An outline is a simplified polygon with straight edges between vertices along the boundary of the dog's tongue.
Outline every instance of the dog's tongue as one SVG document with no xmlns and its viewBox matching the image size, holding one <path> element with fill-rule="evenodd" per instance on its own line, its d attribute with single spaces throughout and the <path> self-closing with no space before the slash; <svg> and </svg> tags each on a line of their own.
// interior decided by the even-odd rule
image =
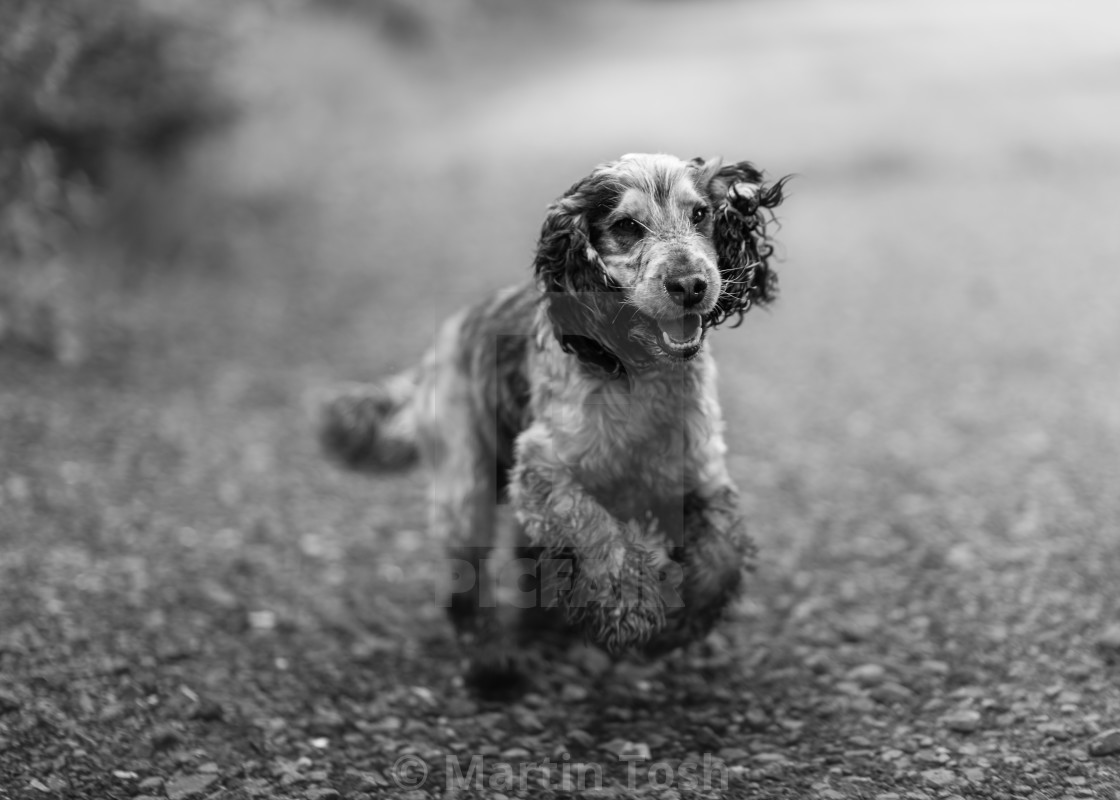
<svg viewBox="0 0 1120 800">
<path fill-rule="evenodd" d="M 663 332 L 672 339 L 681 342 L 691 341 L 696 334 L 702 320 L 698 314 L 688 314 L 680 318 L 672 320 L 659 320 L 658 325 Z"/>
</svg>

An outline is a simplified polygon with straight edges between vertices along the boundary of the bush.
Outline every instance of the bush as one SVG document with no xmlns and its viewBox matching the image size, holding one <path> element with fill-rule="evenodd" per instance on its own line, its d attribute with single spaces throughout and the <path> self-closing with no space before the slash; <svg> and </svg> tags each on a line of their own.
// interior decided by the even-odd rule
<svg viewBox="0 0 1120 800">
<path fill-rule="evenodd" d="M 43 283 L 35 273 L 59 261 L 73 232 L 81 229 L 94 217 L 116 163 L 123 158 L 163 160 L 177 152 L 183 143 L 223 118 L 226 112 L 210 79 L 216 39 L 183 18 L 157 13 L 139 0 L 4 0 L 0 7 L 0 201 L 0 338 L 41 338 L 42 323 L 30 334 L 12 320 L 44 318 L 39 310 L 25 305 L 48 302 L 50 293 L 25 291 L 26 285 Z"/>
<path fill-rule="evenodd" d="M 182 19 L 154 13 L 137 0 L 6 0 L 0 12 L 0 97 L 5 109 L 2 136 L 6 147 L 21 148 L 40 141 L 55 151 L 63 175 L 82 173 L 98 183 L 104 179 L 110 157 L 115 151 L 126 150 L 157 156 L 165 154 L 212 121 L 218 110 L 210 81 L 211 49 L 202 31 L 188 26 Z"/>
<path fill-rule="evenodd" d="M 459 36 L 475 34 L 497 19 L 520 13 L 538 13 L 547 7 L 547 0 L 305 0 L 310 6 L 348 14 L 364 19 L 385 34 L 389 40 L 405 46 L 445 46 Z"/>
</svg>

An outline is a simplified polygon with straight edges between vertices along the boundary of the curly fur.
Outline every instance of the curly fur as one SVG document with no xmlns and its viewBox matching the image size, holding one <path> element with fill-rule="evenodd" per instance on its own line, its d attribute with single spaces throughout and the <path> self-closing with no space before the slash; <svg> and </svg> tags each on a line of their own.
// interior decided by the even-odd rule
<svg viewBox="0 0 1120 800">
<path fill-rule="evenodd" d="M 754 553 L 724 460 L 723 424 L 715 387 L 715 364 L 705 345 L 707 333 L 773 299 L 776 291 L 767 226 L 783 196 L 784 179 L 768 185 L 752 164 L 634 154 L 598 167 L 548 208 L 534 261 L 535 283 L 506 290 L 448 320 L 419 367 L 382 385 L 346 390 L 324 406 L 319 431 L 326 450 L 348 467 L 386 470 L 424 460 L 434 472 L 431 525 L 445 543 L 457 575 L 448 607 L 480 685 L 501 688 L 521 656 L 513 632 L 497 618 L 487 561 L 495 540 L 497 503 L 511 501 L 524 550 L 536 562 L 534 606 L 559 609 L 565 620 L 611 651 L 663 652 L 704 637 L 736 594 Z"/>
</svg>

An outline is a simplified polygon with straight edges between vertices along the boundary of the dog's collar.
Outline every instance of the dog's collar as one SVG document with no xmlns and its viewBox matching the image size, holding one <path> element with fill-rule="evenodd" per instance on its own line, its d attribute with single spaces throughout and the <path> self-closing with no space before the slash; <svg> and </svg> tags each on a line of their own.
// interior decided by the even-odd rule
<svg viewBox="0 0 1120 800">
<path fill-rule="evenodd" d="M 585 335 L 558 335 L 561 349 L 573 355 L 584 365 L 613 379 L 626 375 L 626 369 L 621 358 L 594 339 Z"/>
</svg>

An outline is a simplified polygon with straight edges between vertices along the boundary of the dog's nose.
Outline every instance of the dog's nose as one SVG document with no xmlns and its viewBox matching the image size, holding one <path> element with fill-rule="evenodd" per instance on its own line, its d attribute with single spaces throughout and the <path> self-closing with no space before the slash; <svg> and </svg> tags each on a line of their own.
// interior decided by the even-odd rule
<svg viewBox="0 0 1120 800">
<path fill-rule="evenodd" d="M 700 275 L 691 275 L 680 277 L 672 277 L 665 279 L 664 284 L 666 289 L 673 301 L 677 304 L 687 308 L 697 305 L 703 301 L 707 287 L 706 281 Z"/>
</svg>

